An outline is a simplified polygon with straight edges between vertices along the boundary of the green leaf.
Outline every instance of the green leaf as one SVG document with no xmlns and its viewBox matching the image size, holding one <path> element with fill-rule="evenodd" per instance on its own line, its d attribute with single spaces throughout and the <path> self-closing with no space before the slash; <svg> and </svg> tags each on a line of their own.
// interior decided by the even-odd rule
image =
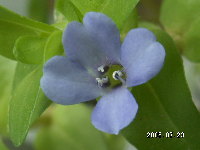
<svg viewBox="0 0 200 150">
<path fill-rule="evenodd" d="M 0 20 L 4 20 L 8 22 L 14 23 L 19 25 L 24 26 L 31 29 L 36 31 L 37 32 L 47 33 L 48 34 L 55 30 L 55 28 L 46 24 L 32 20 L 23 16 L 21 16 L 1 6 L 0 7 L 0 11 L 1 17 L 0 15 Z"/>
<path fill-rule="evenodd" d="M 166 33 L 162 31 L 157 29 L 153 29 L 153 31 L 156 35 L 158 39 L 163 45 L 166 51 L 166 57 L 165 61 L 164 66 L 159 74 L 149 82 L 147 83 L 133 88 L 132 92 L 137 101 L 139 105 L 139 110 L 137 115 L 135 119 L 131 125 L 123 131 L 123 135 L 134 145 L 141 150 L 159 150 L 162 148 L 163 150 L 176 149 L 188 150 L 189 149 L 200 149 L 199 137 L 200 139 L 200 127 L 199 129 L 200 119 L 199 113 L 197 110 L 192 101 L 191 95 L 186 82 L 181 58 L 177 52 L 174 44 L 172 40 Z M 147 138 L 147 132 L 161 132 L 164 137 L 166 132 L 173 132 L 173 138 Z M 185 132 L 185 138 L 176 138 L 178 132 Z"/>
<path fill-rule="evenodd" d="M 8 150 L 8 149 L 1 140 L 0 138 L 0 150 Z"/>
<path fill-rule="evenodd" d="M 123 26 L 121 30 L 121 38 L 124 39 L 127 33 L 132 29 L 137 27 L 139 25 L 137 24 L 138 18 L 137 11 L 135 8 L 130 14 L 126 21 L 125 21 Z"/>
<path fill-rule="evenodd" d="M 43 58 L 44 62 L 45 62 L 52 57 L 56 55 L 60 55 L 64 53 L 62 41 L 62 33 L 61 31 L 58 31 L 54 32 L 50 35 L 45 44 L 44 51 L 44 56 Z"/>
<path fill-rule="evenodd" d="M 9 58 L 14 59 L 15 59 L 13 53 L 13 49 L 16 39 L 21 36 L 28 35 L 39 35 L 43 34 L 44 35 L 48 35 L 52 32 L 59 29 L 57 29 L 52 26 L 51 26 L 38 22 L 32 20 L 19 15 L 12 12 L 0 6 L 0 43 L 4 43 L 0 45 L 0 54 Z"/>
<path fill-rule="evenodd" d="M 42 128 L 36 138 L 35 146 L 36 150 L 67 150 L 65 149 L 74 150 L 107 150 L 107 146 L 105 140 L 105 138 L 102 133 L 94 128 L 91 123 L 90 118 L 91 113 L 90 109 L 82 104 L 77 105 L 67 106 L 56 105 L 56 107 L 52 108 L 52 123 L 50 126 Z"/>
<path fill-rule="evenodd" d="M 52 25 L 62 31 L 65 29 L 68 23 L 68 21 L 61 21 L 63 22 L 58 22 L 55 24 Z"/>
<path fill-rule="evenodd" d="M 37 65 L 32 65 L 24 64 L 19 62 L 18 64 L 17 62 L 17 68 L 16 66 L 15 74 L 14 78 L 12 91 L 14 91 L 20 82 L 30 73 L 37 68 Z"/>
<path fill-rule="evenodd" d="M 23 63 L 30 64 L 41 64 L 43 63 L 50 58 L 55 55 L 59 55 L 63 53 L 62 38 L 62 32 L 60 31 L 54 31 L 49 37 L 39 36 L 22 36 L 16 40 L 15 46 L 14 49 L 14 54 L 17 60 L 18 60 Z"/>
<path fill-rule="evenodd" d="M 200 62 L 200 33 L 199 26 L 200 28 L 200 18 L 197 18 L 199 19 L 195 19 L 197 20 L 193 22 L 190 28 L 185 34 L 183 38 L 184 38 L 183 45 L 184 49 L 183 54 L 189 59 L 195 62 Z"/>
<path fill-rule="evenodd" d="M 43 62 L 44 50 L 45 44 L 47 40 L 47 37 L 31 36 L 20 36 L 16 41 L 15 46 L 13 50 L 13 52 L 17 60 L 23 63 L 30 64 L 39 64 Z"/>
<path fill-rule="evenodd" d="M 77 20 L 81 21 L 86 12 L 94 11 L 97 12 L 101 12 L 107 15 L 114 20 L 114 21 L 117 25 L 119 29 L 121 29 L 127 19 L 135 7 L 139 0 L 94 0 L 58 0 L 57 3 L 56 7 L 58 11 L 60 11 L 68 20 L 69 21 Z"/>
<path fill-rule="evenodd" d="M 9 131 L 10 137 L 14 144 L 17 146 L 21 145 L 25 138 L 30 127 L 35 120 L 38 119 L 45 109 L 49 106 L 50 102 L 45 96 L 42 91 L 40 87 L 40 79 L 42 75 L 42 67 L 40 66 L 34 65 L 27 65 L 20 63 L 19 62 L 16 71 L 12 96 L 10 103 L 9 112 Z"/>
<path fill-rule="evenodd" d="M 74 5 L 70 0 L 57 0 L 56 3 L 56 9 L 58 12 L 55 12 L 58 14 L 56 15 L 57 17 L 61 15 L 60 13 L 59 15 L 59 11 L 61 13 L 66 17 L 68 21 L 75 21 L 73 20 L 81 21 L 82 17 L 83 17 L 81 13 Z M 56 18 L 57 21 L 61 19 Z"/>
<path fill-rule="evenodd" d="M 7 127 L 8 121 L 8 106 L 11 93 L 12 88 L 12 84 L 16 62 L 13 61 L 5 58 L 1 56 L 0 57 L 0 80 L 1 78 L 0 85 L 0 92 L 1 90 L 0 99 L 0 134 L 6 136 L 8 136 L 8 131 Z"/>
</svg>

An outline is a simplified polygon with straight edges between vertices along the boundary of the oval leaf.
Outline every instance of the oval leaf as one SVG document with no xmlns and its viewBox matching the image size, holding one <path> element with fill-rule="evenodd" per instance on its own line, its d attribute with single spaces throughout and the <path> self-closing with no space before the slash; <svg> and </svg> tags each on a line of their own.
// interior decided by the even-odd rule
<svg viewBox="0 0 200 150">
<path fill-rule="evenodd" d="M 9 113 L 9 132 L 11 139 L 16 146 L 17 146 L 21 145 L 25 138 L 30 127 L 35 120 L 38 119 L 45 109 L 49 106 L 50 102 L 45 96 L 42 91 L 40 87 L 40 79 L 42 75 L 42 67 L 40 66 L 32 66 L 19 63 L 17 69 L 15 76 L 14 87 L 11 100 L 10 102 Z M 23 71 L 24 68 L 24 73 Z"/>
<path fill-rule="evenodd" d="M 39 64 L 43 62 L 44 49 L 46 41 L 47 41 L 47 37 L 31 36 L 21 36 L 16 40 L 15 47 L 14 46 L 13 52 L 17 60 L 23 63 L 30 64 Z"/>
<path fill-rule="evenodd" d="M 0 43 L 4 43 L 2 44 L 0 44 L 0 54 L 9 58 L 14 59 L 15 59 L 14 55 L 13 54 L 13 49 L 16 39 L 21 36 L 26 35 L 34 35 L 43 34 L 48 35 L 52 32 L 59 29 L 57 29 L 52 26 L 38 22 L 35 21 L 24 17 L 12 12 L 1 6 L 0 7 Z"/>
<path fill-rule="evenodd" d="M 63 48 L 61 40 L 62 40 L 62 32 L 60 31 L 55 31 L 57 32 L 53 32 L 50 36 L 47 37 L 43 36 L 23 36 L 19 37 L 16 41 L 15 46 L 13 51 L 16 58 L 18 60 L 23 63 L 30 64 L 42 64 L 47 60 L 55 55 L 59 55 L 63 52 Z"/>
<path fill-rule="evenodd" d="M 0 56 L 0 80 L 1 78 L 0 85 L 0 92 L 1 90 L 0 99 L 0 134 L 6 136 L 8 136 L 8 131 L 7 127 L 8 121 L 8 107 L 11 93 L 12 89 L 12 83 L 14 75 L 15 68 L 16 66 L 16 62 L 13 61 L 5 58 L 2 56 Z"/>
</svg>

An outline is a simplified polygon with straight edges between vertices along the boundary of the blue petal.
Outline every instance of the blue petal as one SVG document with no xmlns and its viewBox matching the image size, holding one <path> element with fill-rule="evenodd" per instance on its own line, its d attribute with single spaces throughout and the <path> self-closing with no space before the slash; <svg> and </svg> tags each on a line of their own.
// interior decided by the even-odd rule
<svg viewBox="0 0 200 150">
<path fill-rule="evenodd" d="M 152 78 L 159 72 L 163 65 L 165 56 L 165 51 L 163 47 L 160 43 L 156 42 L 156 39 L 152 32 L 146 29 L 142 28 L 138 28 L 130 31 L 122 44 L 121 57 L 122 64 L 125 69 L 127 76 L 127 80 L 126 80 L 128 88 L 129 87 L 134 86 L 142 84 L 146 82 Z"/>
<path fill-rule="evenodd" d="M 63 35 L 63 43 L 65 51 L 67 54 L 68 58 L 74 61 L 78 62 L 88 68 L 96 68 L 112 60 L 119 60 L 120 58 L 120 36 L 118 31 L 115 25 L 112 21 L 112 20 L 102 14 L 93 12 L 91 12 L 86 14 L 83 20 L 84 24 L 79 23 L 77 22 L 73 22 L 69 23 Z"/>
<path fill-rule="evenodd" d="M 115 23 L 109 18 L 105 15 L 101 13 L 91 12 L 90 12 L 86 14 L 83 20 L 83 22 L 85 26 L 90 34 L 91 37 L 98 42 L 98 46 L 99 46 L 101 51 L 106 54 L 106 55 L 112 63 L 119 63 L 120 59 L 120 53 L 121 45 L 120 38 L 120 34 Z"/>
<path fill-rule="evenodd" d="M 57 103 L 65 105 L 75 104 L 86 101 L 91 100 L 97 97 L 102 95 L 102 91 L 101 90 L 97 85 L 95 79 L 89 75 L 87 71 L 79 65 L 71 62 L 66 57 L 60 56 L 56 56 L 52 58 L 45 64 L 44 69 L 44 74 L 41 80 L 41 87 L 48 98 L 52 100 Z"/>
<path fill-rule="evenodd" d="M 122 87 L 114 90 L 100 99 L 97 104 L 93 111 L 92 116 L 92 122 L 95 127 L 100 130 L 111 134 L 118 134 L 121 129 L 122 129 L 131 123 L 135 117 L 138 109 L 138 106 L 134 98 L 128 89 Z"/>
</svg>

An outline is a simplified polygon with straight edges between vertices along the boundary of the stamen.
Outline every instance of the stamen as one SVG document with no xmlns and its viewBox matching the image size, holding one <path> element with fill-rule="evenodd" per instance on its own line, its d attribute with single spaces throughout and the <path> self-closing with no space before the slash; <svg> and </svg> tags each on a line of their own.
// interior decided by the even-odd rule
<svg viewBox="0 0 200 150">
<path fill-rule="evenodd" d="M 114 71 L 112 75 L 112 77 L 116 80 L 120 80 L 122 83 L 123 84 L 125 85 L 125 81 L 122 77 L 123 75 L 122 71 Z"/>
<path fill-rule="evenodd" d="M 104 67 L 106 66 L 101 65 L 103 66 L 98 67 L 98 71 L 103 73 L 104 71 Z"/>
<path fill-rule="evenodd" d="M 121 71 L 114 71 L 112 75 L 112 76 L 115 80 L 119 80 L 119 77 L 122 77 L 123 75 Z"/>
<path fill-rule="evenodd" d="M 107 75 L 106 77 L 100 78 L 96 78 L 97 83 L 99 87 L 102 87 L 109 82 Z"/>
<path fill-rule="evenodd" d="M 101 65 L 101 66 L 97 68 L 98 72 L 102 75 L 106 73 L 108 71 L 109 67 L 104 65 Z"/>
<path fill-rule="evenodd" d="M 123 86 L 124 85 L 126 84 L 124 79 L 120 77 L 117 78 L 122 82 Z"/>
</svg>

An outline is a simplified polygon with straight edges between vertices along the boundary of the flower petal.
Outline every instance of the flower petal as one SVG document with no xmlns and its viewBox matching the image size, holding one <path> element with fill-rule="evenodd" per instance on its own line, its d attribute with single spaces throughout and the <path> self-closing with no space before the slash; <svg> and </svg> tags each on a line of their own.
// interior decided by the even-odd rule
<svg viewBox="0 0 200 150">
<path fill-rule="evenodd" d="M 120 51 L 121 47 L 120 36 L 119 30 L 118 30 L 116 25 L 110 18 L 105 15 L 101 13 L 91 12 L 90 12 L 86 14 L 83 20 L 84 24 L 90 35 L 94 40 L 98 41 L 98 46 L 99 46 L 101 51 L 106 54 L 106 55 L 112 63 L 119 63 L 120 59 Z"/>
<path fill-rule="evenodd" d="M 99 89 L 94 78 L 90 76 L 86 70 L 79 65 L 71 62 L 66 57 L 60 56 L 55 56 L 47 62 L 44 68 L 44 74 L 41 80 L 41 87 L 48 98 L 52 100 L 57 103 L 65 105 L 75 104 L 86 101 L 91 100 L 99 96 L 101 96 L 102 92 L 100 88 Z"/>
<path fill-rule="evenodd" d="M 122 45 L 121 58 L 122 64 L 125 69 L 127 76 L 127 86 L 129 87 L 134 86 L 145 83 L 146 82 L 152 78 L 159 72 L 163 65 L 165 56 L 165 51 L 163 47 L 160 43 L 156 42 L 156 39 L 152 32 L 146 29 L 140 28 L 138 28 L 130 31 L 124 41 Z"/>
<path fill-rule="evenodd" d="M 133 96 L 129 91 L 128 89 L 122 87 L 114 90 L 100 99 L 97 104 L 93 111 L 92 116 L 92 122 L 95 127 L 100 130 L 111 134 L 118 134 L 121 129 L 122 129 L 131 123 L 135 117 L 138 109 L 138 106 Z"/>
<path fill-rule="evenodd" d="M 120 59 L 120 37 L 119 32 L 114 24 L 111 19 L 100 13 L 91 12 L 86 14 L 83 20 L 84 24 L 82 24 L 78 22 L 73 22 L 69 23 L 63 35 L 63 43 L 65 51 L 67 54 L 68 58 L 79 63 L 85 65 L 83 66 L 97 69 L 96 68 L 102 65 L 105 65 L 105 63 L 112 60 L 116 61 Z"/>
</svg>

